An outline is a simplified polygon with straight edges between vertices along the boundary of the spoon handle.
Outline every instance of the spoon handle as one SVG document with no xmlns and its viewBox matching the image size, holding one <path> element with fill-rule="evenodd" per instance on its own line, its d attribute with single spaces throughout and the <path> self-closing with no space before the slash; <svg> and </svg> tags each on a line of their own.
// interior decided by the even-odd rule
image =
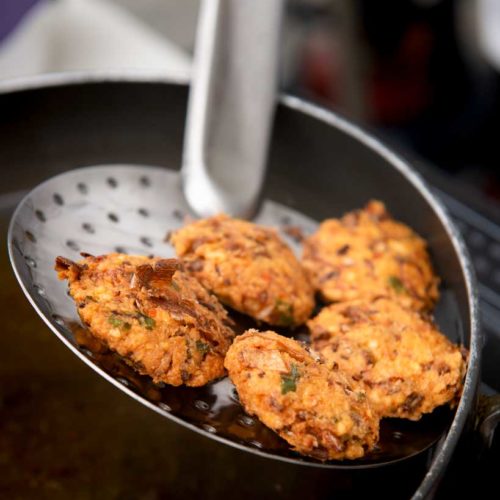
<svg viewBox="0 0 500 500">
<path fill-rule="evenodd" d="M 251 217 L 257 209 L 263 179 L 274 111 L 278 72 L 279 42 L 283 0 L 203 0 L 201 4 L 195 51 L 195 62 L 189 100 L 184 145 L 182 170 L 184 193 L 191 208 L 200 216 L 207 216 L 222 212 L 241 217 Z"/>
</svg>

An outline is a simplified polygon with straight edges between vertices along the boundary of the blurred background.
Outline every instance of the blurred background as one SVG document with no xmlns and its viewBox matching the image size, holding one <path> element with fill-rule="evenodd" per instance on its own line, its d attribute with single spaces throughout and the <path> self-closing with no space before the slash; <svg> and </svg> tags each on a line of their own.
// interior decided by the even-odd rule
<svg viewBox="0 0 500 500">
<path fill-rule="evenodd" d="M 500 117 L 499 67 L 500 63 L 500 3 L 495 0 L 319 0 L 289 0 L 284 28 L 281 80 L 282 89 L 318 102 L 373 128 L 413 150 L 436 166 L 473 185 L 489 200 L 500 201 L 500 184 L 497 168 L 496 138 Z M 0 79 L 64 71 L 138 71 L 189 79 L 198 10 L 198 0 L 3 0 L 0 4 Z"/>
<path fill-rule="evenodd" d="M 367 127 L 410 158 L 451 212 L 469 247 L 478 276 L 483 324 L 487 338 L 483 374 L 483 392 L 500 391 L 500 153 L 497 146 L 500 136 L 500 0 L 288 0 L 284 25 L 280 74 L 281 89 L 336 111 Z M 0 337 L 0 350 L 4 355 L 0 365 L 0 497 L 11 498 L 123 498 L 167 498 L 175 487 L 179 497 L 190 497 L 205 488 L 213 499 L 226 491 L 208 470 L 191 477 L 191 435 L 180 429 L 165 435 L 165 421 L 121 394 L 86 368 L 52 336 L 23 300 L 6 262 L 3 255 L 1 300 L 12 312 L 5 326 L 10 336 Z M 191 0 L 0 0 L 0 86 L 8 80 L 57 72 L 91 72 L 96 75 L 125 74 L 171 78 L 188 84 L 190 78 L 199 1 Z M 199 452 L 199 463 L 212 461 L 212 470 L 225 466 L 217 457 L 220 448 L 209 443 Z M 276 495 L 294 494 L 291 478 L 271 478 Z M 0 209 L 11 210 L 13 198 L 0 195 Z M 30 316 L 30 328 L 20 328 L 17 318 Z M 176 458 L 170 455 L 169 448 L 180 450 Z M 12 332 L 19 336 L 12 343 Z"/>
</svg>

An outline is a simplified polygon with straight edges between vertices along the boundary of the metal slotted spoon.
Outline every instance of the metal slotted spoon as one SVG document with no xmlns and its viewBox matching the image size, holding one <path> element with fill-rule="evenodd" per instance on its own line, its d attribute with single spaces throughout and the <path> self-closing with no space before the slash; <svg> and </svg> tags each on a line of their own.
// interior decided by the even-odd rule
<svg viewBox="0 0 500 500">
<path fill-rule="evenodd" d="M 54 257 L 61 255 L 77 260 L 81 251 L 95 255 L 116 252 L 173 257 L 174 251 L 165 241 L 166 232 L 182 227 L 186 216 L 194 212 L 203 215 L 223 211 L 242 216 L 255 214 L 254 222 L 276 227 L 294 250 L 299 252 L 299 243 L 287 234 L 286 227 L 297 227 L 306 236 L 316 229 L 316 221 L 269 199 L 258 204 L 273 111 L 278 28 L 281 8 L 280 3 L 263 0 L 249 2 L 208 0 L 202 4 L 197 67 L 189 107 L 183 168 L 181 172 L 140 165 L 104 165 L 77 169 L 52 178 L 37 187 L 21 202 L 13 216 L 8 236 L 11 261 L 18 280 L 32 305 L 56 335 L 79 357 L 101 375 L 133 398 L 166 417 L 193 430 L 246 451 L 293 463 L 335 468 L 360 468 L 373 467 L 407 458 L 427 449 L 443 435 L 451 420 L 451 412 L 443 407 L 417 423 L 400 420 L 383 420 L 379 448 L 363 459 L 352 462 L 320 462 L 293 452 L 285 442 L 256 419 L 245 414 L 230 379 L 226 378 L 199 388 L 176 387 L 154 384 L 148 377 L 137 374 L 118 356 L 96 342 L 81 324 L 73 300 L 68 296 L 66 284 L 58 281 L 54 268 Z M 259 46 L 249 42 L 258 25 Z M 253 325 L 239 316 L 235 318 L 241 328 Z M 300 330 L 292 334 L 303 341 L 306 337 Z M 259 123 L 258 133 L 244 134 L 248 130 L 255 130 Z M 222 95 L 226 96 L 225 106 L 220 103 Z"/>
<path fill-rule="evenodd" d="M 54 267 L 55 256 L 62 255 L 77 260 L 81 251 L 97 255 L 117 251 L 132 254 L 151 254 L 167 257 L 174 256 L 173 248 L 165 241 L 165 232 L 181 227 L 190 210 L 182 195 L 180 176 L 178 172 L 153 167 L 125 165 L 104 165 L 74 170 L 54 177 L 35 188 L 21 203 L 13 216 L 9 234 L 9 250 L 15 273 L 30 302 L 54 333 L 78 356 L 102 376 L 132 397 L 170 419 L 213 438 L 243 449 L 283 460 L 326 467 L 371 467 L 409 457 L 427 448 L 441 436 L 450 420 L 450 410 L 441 409 L 415 423 L 396 419 L 382 421 L 380 448 L 364 459 L 353 462 L 328 462 L 324 464 L 293 452 L 281 438 L 243 411 L 232 383 L 226 378 L 199 388 L 177 387 L 153 383 L 149 377 L 137 374 L 117 355 L 110 352 L 92 338 L 79 320 L 74 301 L 68 296 L 66 284 L 58 280 Z M 316 222 L 293 210 L 270 200 L 265 200 L 254 222 L 277 227 L 288 244 L 297 252 L 299 244 L 288 234 L 287 227 L 299 228 L 305 236 L 316 229 Z M 251 326 L 239 316 L 235 319 L 242 327 Z M 301 340 L 306 338 L 300 330 L 292 334 Z"/>
</svg>

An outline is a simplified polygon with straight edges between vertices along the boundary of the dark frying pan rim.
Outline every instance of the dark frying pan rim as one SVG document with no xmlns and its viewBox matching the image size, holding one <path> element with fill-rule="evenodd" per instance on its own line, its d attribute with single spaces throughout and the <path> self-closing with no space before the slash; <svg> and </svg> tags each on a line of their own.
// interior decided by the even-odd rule
<svg viewBox="0 0 500 500">
<path fill-rule="evenodd" d="M 451 220 L 441 202 L 435 198 L 419 174 L 415 172 L 404 158 L 391 150 L 375 137 L 360 127 L 332 112 L 293 96 L 287 95 L 279 95 L 280 104 L 333 126 L 354 138 L 384 158 L 410 182 L 431 207 L 443 225 L 457 254 L 465 279 L 468 303 L 470 311 L 470 356 L 462 395 L 455 416 L 444 441 L 438 447 L 428 471 L 413 498 L 423 498 L 432 492 L 436 482 L 443 473 L 450 460 L 475 400 L 475 394 L 480 378 L 481 349 L 483 344 L 483 339 L 480 328 L 476 279 L 469 254 L 461 236 Z M 149 83 L 179 85 L 189 84 L 188 79 L 176 78 L 149 72 L 125 72 L 108 71 L 104 72 L 81 72 L 59 73 L 0 81 L 0 95 L 43 88 L 91 83 Z M 179 423 L 199 433 L 244 451 L 249 452 L 265 457 L 304 466 L 350 469 L 352 467 L 302 462 L 284 457 L 278 457 L 258 450 L 254 450 L 217 436 L 212 435 L 193 425 L 171 417 Z M 84 361 L 95 369 L 96 367 L 63 338 L 61 339 Z M 116 385 L 119 384 L 103 371 L 103 376 Z M 135 393 L 120 385 L 120 388 L 135 398 Z M 154 405 L 148 405 L 151 409 L 160 412 Z"/>
</svg>

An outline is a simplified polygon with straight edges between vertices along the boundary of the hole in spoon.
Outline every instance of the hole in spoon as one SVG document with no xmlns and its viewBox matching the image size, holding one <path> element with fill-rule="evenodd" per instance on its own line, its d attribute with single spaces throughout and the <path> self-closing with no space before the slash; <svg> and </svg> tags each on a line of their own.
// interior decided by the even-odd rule
<svg viewBox="0 0 500 500">
<path fill-rule="evenodd" d="M 236 389 L 234 387 L 231 391 L 231 399 L 236 402 L 239 403 L 240 403 L 240 401 L 238 393 Z"/>
<path fill-rule="evenodd" d="M 83 194 L 87 194 L 88 192 L 88 188 L 86 184 L 82 182 L 81 182 L 77 184 L 77 188 L 80 193 Z"/>
<path fill-rule="evenodd" d="M 145 246 L 149 247 L 153 247 L 153 243 L 150 238 L 144 236 L 140 238 L 140 242 Z"/>
<path fill-rule="evenodd" d="M 46 217 L 43 211 L 38 209 L 35 212 L 36 217 L 42 222 L 46 222 Z"/>
<path fill-rule="evenodd" d="M 248 415 L 244 414 L 243 414 L 239 417 L 238 418 L 238 423 L 243 426 L 246 427 L 250 427 L 254 425 L 254 419 Z"/>
<path fill-rule="evenodd" d="M 127 387 L 132 387 L 132 384 L 126 379 L 122 377 L 116 377 L 116 379 L 115 380 L 119 382 L 121 384 Z"/>
<path fill-rule="evenodd" d="M 195 408 L 203 412 L 207 412 L 210 408 L 210 406 L 207 402 L 200 400 L 196 400 L 194 403 Z"/>
<path fill-rule="evenodd" d="M 60 206 L 61 206 L 64 204 L 64 200 L 62 196 L 58 193 L 56 193 L 53 195 L 53 199 L 56 204 Z"/>
<path fill-rule="evenodd" d="M 66 323 L 65 322 L 61 317 L 56 314 L 54 314 L 53 313 L 52 318 L 56 324 L 57 323 L 59 326 L 66 327 Z"/>
<path fill-rule="evenodd" d="M 92 224 L 88 223 L 83 223 L 82 226 L 83 230 L 90 234 L 94 234 L 95 233 L 95 229 Z"/>
<path fill-rule="evenodd" d="M 35 268 L 37 267 L 37 263 L 36 262 L 33 258 L 29 256 L 25 256 L 25 260 L 28 266 L 34 269 Z"/>
<path fill-rule="evenodd" d="M 112 221 L 113 222 L 118 223 L 119 221 L 119 217 L 114 213 L 108 213 L 108 219 Z"/>
<path fill-rule="evenodd" d="M 139 180 L 140 184 L 144 187 L 150 187 L 151 183 L 149 177 L 145 176 L 141 176 Z"/>
<path fill-rule="evenodd" d="M 167 404 L 163 402 L 159 402 L 161 403 L 158 403 L 158 407 L 167 412 L 171 412 L 172 411 L 171 407 Z"/>
<path fill-rule="evenodd" d="M 90 358 L 94 358 L 94 354 L 88 349 L 84 347 L 80 347 L 80 351 L 88 357 Z"/>
<path fill-rule="evenodd" d="M 26 238 L 33 243 L 36 243 L 36 238 L 33 233 L 29 232 L 31 231 L 26 230 L 25 233 Z"/>
<path fill-rule="evenodd" d="M 75 241 L 71 240 L 67 240 L 66 242 L 66 246 L 72 250 L 75 251 L 79 251 L 80 249 L 78 245 Z"/>
<path fill-rule="evenodd" d="M 184 216 L 183 212 L 177 209 L 174 209 L 172 213 L 173 217 L 180 221 L 182 221 L 184 220 Z"/>
<path fill-rule="evenodd" d="M 106 179 L 106 181 L 109 187 L 114 188 L 116 188 L 118 185 L 118 183 L 116 179 L 112 177 L 110 177 Z"/>
</svg>

